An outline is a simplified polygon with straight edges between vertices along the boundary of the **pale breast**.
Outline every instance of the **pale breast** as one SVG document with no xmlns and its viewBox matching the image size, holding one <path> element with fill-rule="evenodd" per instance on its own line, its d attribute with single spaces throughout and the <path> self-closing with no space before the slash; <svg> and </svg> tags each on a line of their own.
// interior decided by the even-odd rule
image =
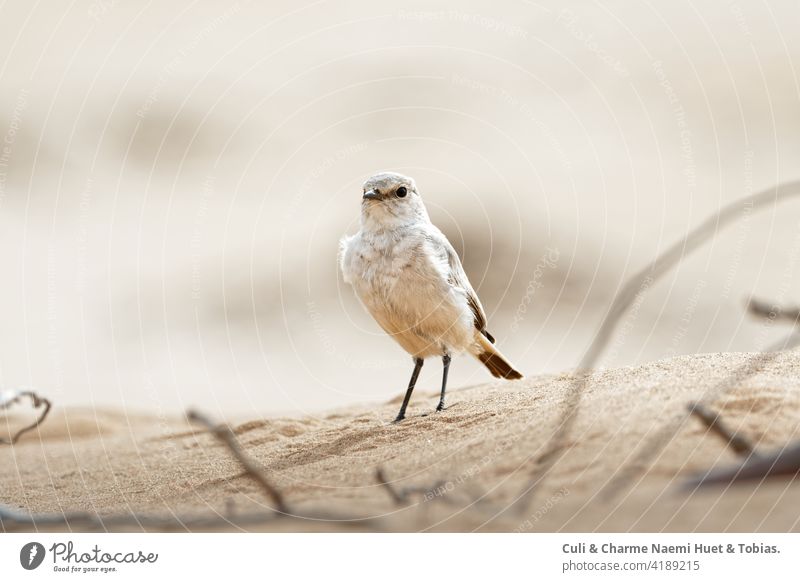
<svg viewBox="0 0 800 582">
<path fill-rule="evenodd" d="M 350 239 L 344 254 L 342 268 L 346 278 L 353 286 L 360 299 L 382 327 L 388 332 L 394 334 L 415 333 L 429 339 L 441 340 L 448 345 L 462 342 L 461 336 L 471 336 L 471 315 L 464 292 L 449 284 L 449 268 L 446 258 L 430 246 L 430 239 L 422 230 L 409 229 L 389 234 L 361 233 Z"/>
</svg>

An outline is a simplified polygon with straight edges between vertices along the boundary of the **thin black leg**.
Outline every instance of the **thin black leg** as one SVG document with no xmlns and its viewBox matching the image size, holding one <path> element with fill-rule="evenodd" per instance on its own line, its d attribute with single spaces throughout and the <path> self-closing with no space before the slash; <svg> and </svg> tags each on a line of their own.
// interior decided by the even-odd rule
<svg viewBox="0 0 800 582">
<path fill-rule="evenodd" d="M 445 406 L 445 396 L 449 367 L 451 361 L 451 357 L 447 354 L 444 354 L 442 358 L 443 362 L 443 375 L 440 400 L 436 408 L 437 411 L 442 411 Z"/>
<path fill-rule="evenodd" d="M 415 358 L 415 365 L 409 384 L 407 391 L 400 410 L 394 422 L 399 422 L 405 418 L 405 412 L 413 391 L 421 369 L 424 361 L 422 358 Z"/>
</svg>

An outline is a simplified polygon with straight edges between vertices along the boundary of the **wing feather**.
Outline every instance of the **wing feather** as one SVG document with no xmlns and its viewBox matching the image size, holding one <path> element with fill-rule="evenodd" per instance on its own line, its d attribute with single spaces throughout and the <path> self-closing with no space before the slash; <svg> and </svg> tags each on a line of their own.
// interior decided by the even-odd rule
<svg viewBox="0 0 800 582">
<path fill-rule="evenodd" d="M 487 322 L 486 315 L 483 307 L 463 268 L 462 264 L 455 250 L 445 236 L 439 231 L 436 236 L 432 236 L 432 242 L 443 251 L 446 257 L 447 262 L 449 266 L 449 283 L 455 287 L 462 289 L 465 292 L 468 304 L 473 314 L 475 328 L 479 330 L 491 343 L 495 343 L 494 337 L 486 330 Z"/>
</svg>

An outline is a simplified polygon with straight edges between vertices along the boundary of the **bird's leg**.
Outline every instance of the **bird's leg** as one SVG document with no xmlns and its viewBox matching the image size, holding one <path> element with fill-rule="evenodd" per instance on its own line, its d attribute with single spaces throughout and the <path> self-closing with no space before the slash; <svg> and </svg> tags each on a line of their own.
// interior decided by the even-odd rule
<svg viewBox="0 0 800 582">
<path fill-rule="evenodd" d="M 450 354 L 445 353 L 442 358 L 443 362 L 443 374 L 440 400 L 436 408 L 437 411 L 442 411 L 445 406 L 445 396 L 449 367 L 451 360 Z"/>
<path fill-rule="evenodd" d="M 399 422 L 405 418 L 405 412 L 415 386 L 418 377 L 424 361 L 422 358 L 415 358 L 415 366 L 400 410 L 394 422 Z"/>
</svg>

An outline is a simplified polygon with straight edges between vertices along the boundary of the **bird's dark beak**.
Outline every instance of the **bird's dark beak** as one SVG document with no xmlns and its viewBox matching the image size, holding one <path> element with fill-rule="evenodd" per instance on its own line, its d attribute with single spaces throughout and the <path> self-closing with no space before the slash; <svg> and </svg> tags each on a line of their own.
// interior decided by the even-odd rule
<svg viewBox="0 0 800 582">
<path fill-rule="evenodd" d="M 369 190 L 365 192 L 364 191 L 363 198 L 365 200 L 376 200 L 380 198 L 379 194 L 374 190 Z"/>
</svg>

